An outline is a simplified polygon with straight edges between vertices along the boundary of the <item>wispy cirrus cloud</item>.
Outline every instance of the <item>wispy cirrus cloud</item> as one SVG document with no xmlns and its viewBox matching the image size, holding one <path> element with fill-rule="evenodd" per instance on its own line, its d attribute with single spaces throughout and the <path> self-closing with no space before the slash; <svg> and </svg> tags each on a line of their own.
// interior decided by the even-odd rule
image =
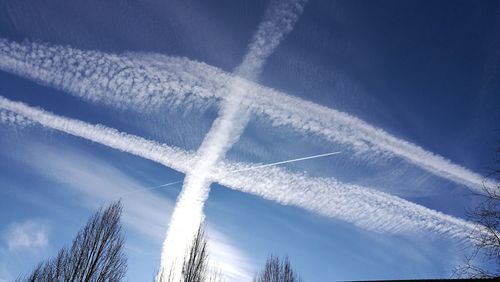
<svg viewBox="0 0 500 282">
<path fill-rule="evenodd" d="M 255 271 L 255 265 L 242 251 L 235 247 L 234 242 L 224 234 L 209 225 L 208 228 L 208 249 L 210 253 L 209 262 L 211 270 L 220 271 L 223 276 L 229 281 L 250 281 L 253 279 L 253 275 Z"/>
<path fill-rule="evenodd" d="M 23 221 L 19 222 L 15 222 L 8 226 L 4 232 L 4 236 L 5 243 L 9 251 L 13 252 L 24 249 L 40 249 L 48 247 L 49 241 L 48 237 L 49 227 L 48 222 L 46 221 L 35 219 L 30 219 Z"/>
<path fill-rule="evenodd" d="M 286 205 L 293 205 L 315 213 L 349 222 L 361 228 L 378 232 L 399 233 L 419 233 L 423 231 L 442 234 L 457 238 L 464 238 L 465 234 L 473 228 L 472 224 L 466 221 L 422 206 L 388 194 L 366 187 L 340 182 L 333 178 L 314 178 L 302 173 L 293 173 L 278 167 L 264 167 L 259 170 L 248 170 L 253 165 L 222 161 L 217 164 L 214 172 L 211 176 L 211 180 L 227 187 L 259 196 Z M 185 151 L 139 137 L 114 130 L 101 125 L 94 125 L 79 121 L 57 116 L 42 110 L 30 107 L 22 103 L 10 101 L 4 98 L 0 98 L 0 109 L 18 114 L 40 125 L 108 146 L 112 148 L 148 159 L 184 173 L 193 165 L 197 157 L 194 153 Z M 227 173 L 231 171 L 241 171 L 235 174 Z"/>
<path fill-rule="evenodd" d="M 60 154 L 48 145 L 36 142 L 29 142 L 24 146 L 23 153 L 16 158 L 27 167 L 30 167 L 33 172 L 51 181 L 59 184 L 59 186 L 81 195 L 81 200 L 79 204 L 92 210 L 111 202 L 119 200 L 121 195 L 143 186 L 144 184 L 99 158 L 88 156 L 80 151 L 59 146 L 59 150 L 64 150 L 65 154 Z M 161 234 L 165 233 L 168 215 L 172 213 L 173 205 L 172 201 L 158 196 L 150 191 L 136 194 L 132 197 L 125 197 L 121 198 L 124 204 L 123 221 L 127 226 L 145 235 L 158 239 L 162 238 Z"/>
<path fill-rule="evenodd" d="M 351 115 L 304 100 L 232 75 L 214 67 L 184 58 L 172 57 L 153 54 L 108 54 L 95 51 L 83 51 L 67 47 L 33 43 L 16 43 L 1 39 L 0 44 L 0 69 L 11 72 L 60 89 L 87 100 L 130 109 L 143 110 L 157 108 L 162 106 L 177 107 L 181 104 L 187 107 L 194 107 L 202 110 L 219 103 L 229 93 L 219 90 L 225 88 L 229 81 L 236 79 L 243 88 L 250 89 L 247 94 L 256 96 L 248 106 L 254 114 L 270 119 L 273 124 L 288 126 L 304 134 L 318 136 L 332 142 L 344 144 L 354 152 L 353 156 L 376 162 L 388 158 L 398 157 L 431 173 L 467 187 L 475 191 L 481 191 L 484 180 L 483 176 L 415 144 L 398 138 Z"/>
<path fill-rule="evenodd" d="M 93 210 L 101 206 L 121 198 L 124 205 L 123 215 L 122 219 L 125 227 L 134 233 L 129 235 L 129 239 L 142 238 L 159 246 L 163 240 L 168 221 L 168 216 L 173 212 L 173 201 L 151 191 L 143 191 L 128 197 L 126 193 L 143 186 L 140 181 L 128 175 L 104 160 L 68 145 L 51 146 L 37 141 L 22 141 L 16 148 L 22 148 L 18 154 L 8 155 L 15 161 L 20 163 L 34 174 L 39 175 L 55 184 L 60 189 L 66 189 L 73 192 L 67 195 L 78 195 L 80 205 L 89 210 Z M 252 263 L 242 251 L 226 236 L 210 225 L 208 229 L 209 248 L 212 268 L 221 270 L 230 281 L 244 281 L 251 280 Z M 47 231 L 45 222 L 29 220 L 25 222 L 16 223 L 6 233 L 11 243 L 16 249 L 27 248 L 36 248 L 43 238 L 44 233 L 37 232 L 37 230 Z M 128 252 L 133 252 L 135 247 L 127 245 Z M 156 271 L 156 266 L 151 264 L 152 271 Z M 54 201 L 46 204 L 56 204 Z M 59 207 L 63 209 L 69 207 Z"/>
</svg>

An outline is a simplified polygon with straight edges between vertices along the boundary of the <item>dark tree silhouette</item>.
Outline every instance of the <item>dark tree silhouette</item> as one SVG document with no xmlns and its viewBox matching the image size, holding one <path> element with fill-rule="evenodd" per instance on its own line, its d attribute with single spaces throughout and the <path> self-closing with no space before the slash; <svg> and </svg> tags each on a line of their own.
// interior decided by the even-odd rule
<svg viewBox="0 0 500 282">
<path fill-rule="evenodd" d="M 184 259 L 182 273 L 182 277 L 184 282 L 201 282 L 206 281 L 207 277 L 208 260 L 207 245 L 207 240 L 204 228 L 200 225 L 197 234 L 193 240 L 189 253 Z"/>
<path fill-rule="evenodd" d="M 215 282 L 223 280 L 219 271 L 209 270 L 208 263 L 209 263 L 208 246 L 208 241 L 206 233 L 203 226 L 200 224 L 196 235 L 193 239 L 190 250 L 183 259 L 183 262 L 181 278 L 180 282 Z M 178 282 L 173 280 L 171 269 L 167 277 L 167 281 L 164 280 L 163 275 L 158 275 L 157 282 Z M 160 274 L 164 271 L 167 271 L 164 269 L 160 269 Z"/>
<path fill-rule="evenodd" d="M 479 196 L 484 200 L 474 209 L 468 212 L 468 218 L 477 225 L 468 237 L 472 243 L 472 249 L 470 254 L 466 255 L 464 259 L 463 264 L 456 268 L 454 272 L 454 276 L 468 278 L 491 278 L 500 276 L 500 183 L 500 156 L 497 160 L 498 167 L 493 172 L 494 178 L 498 182 L 494 183 L 486 183 L 483 188 L 484 194 Z M 476 264 L 478 259 L 490 267 L 483 267 Z M 500 146 L 497 150 L 497 155 L 500 155 Z"/>
<path fill-rule="evenodd" d="M 289 261 L 288 257 L 281 259 L 275 256 L 271 255 L 267 260 L 264 269 L 254 278 L 254 282 L 295 282 L 302 281 L 300 277 L 297 272 L 293 270 Z"/>
<path fill-rule="evenodd" d="M 126 258 L 123 252 L 124 242 L 120 220 L 122 209 L 122 203 L 119 201 L 112 204 L 104 210 L 102 208 L 92 215 L 83 229 L 79 231 L 72 244 L 71 249 L 63 248 L 56 257 L 48 260 L 37 265 L 35 269 L 26 277 L 17 279 L 17 281 L 94 281 L 98 282 L 111 281 L 120 281 L 124 276 L 126 272 L 127 266 Z"/>
</svg>

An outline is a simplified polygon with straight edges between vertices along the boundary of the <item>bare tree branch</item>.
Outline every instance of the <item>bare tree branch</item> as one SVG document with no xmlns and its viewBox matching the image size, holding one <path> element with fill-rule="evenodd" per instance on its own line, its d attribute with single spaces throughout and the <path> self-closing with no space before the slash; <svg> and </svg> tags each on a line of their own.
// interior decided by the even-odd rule
<svg viewBox="0 0 500 282">
<path fill-rule="evenodd" d="M 183 259 L 181 282 L 219 282 L 223 281 L 222 274 L 218 271 L 209 268 L 208 241 L 206 233 L 203 226 L 200 225 L 197 233 L 192 242 L 190 250 L 188 251 Z M 163 268 L 160 268 L 156 282 L 175 282 L 172 274 L 173 270 L 170 268 L 168 275 L 165 275 L 167 270 Z"/>
<path fill-rule="evenodd" d="M 290 263 L 288 257 L 281 259 L 275 256 L 271 255 L 267 260 L 264 269 L 254 278 L 254 282 L 297 282 L 302 281 L 298 273 L 293 270 Z"/>
<path fill-rule="evenodd" d="M 500 276 L 500 185 L 496 184 L 490 185 L 485 184 L 483 188 L 484 194 L 479 196 L 484 199 L 477 207 L 472 210 L 467 211 L 467 215 L 470 220 L 476 224 L 476 228 L 467 236 L 472 243 L 472 250 L 465 256 L 462 264 L 454 270 L 453 276 L 464 278 L 491 278 Z M 495 169 L 492 173 L 496 179 L 500 181 L 500 167 Z M 491 269 L 485 269 L 485 267 L 477 265 L 479 261 L 490 266 Z M 497 150 L 497 154 L 500 154 L 500 146 Z M 496 162 L 500 164 L 500 156 Z"/>
<path fill-rule="evenodd" d="M 70 249 L 64 248 L 60 251 L 56 257 L 41 263 L 26 277 L 17 279 L 17 281 L 30 281 L 34 282 L 43 281 L 80 281 L 105 282 L 118 281 L 122 280 L 126 272 L 127 266 L 126 258 L 123 252 L 124 244 L 124 238 L 122 234 L 120 219 L 122 211 L 122 203 L 119 201 L 112 204 L 104 210 L 100 209 L 94 214 L 90 218 L 84 228 L 80 230 L 74 240 Z"/>
</svg>

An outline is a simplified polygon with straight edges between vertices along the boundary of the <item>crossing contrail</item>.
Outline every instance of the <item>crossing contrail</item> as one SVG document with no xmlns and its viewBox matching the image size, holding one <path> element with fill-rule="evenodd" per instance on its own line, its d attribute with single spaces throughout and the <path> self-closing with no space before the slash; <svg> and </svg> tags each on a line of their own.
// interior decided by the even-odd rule
<svg viewBox="0 0 500 282">
<path fill-rule="evenodd" d="M 402 233 L 420 233 L 424 231 L 445 235 L 455 238 L 464 239 L 474 227 L 472 223 L 425 207 L 368 187 L 339 182 L 334 178 L 310 177 L 302 173 L 293 173 L 277 166 L 248 170 L 254 166 L 250 164 L 222 161 L 217 164 L 211 176 L 211 180 L 231 189 L 249 193 L 285 205 L 293 205 L 314 213 L 348 222 L 366 230 L 393 234 Z M 58 116 L 40 109 L 34 108 L 19 102 L 14 102 L 0 96 L 0 114 L 0 122 L 18 126 L 17 122 L 34 124 L 75 136 L 150 160 L 183 173 L 187 172 L 196 161 L 197 157 L 194 153 L 115 130 L 102 125 L 94 125 L 78 120 Z M 228 175 L 227 171 L 239 171 L 241 172 Z"/>
<path fill-rule="evenodd" d="M 255 170 L 268 167 L 274 166 L 306 160 L 324 157 L 334 155 L 341 153 L 340 150 L 336 152 L 326 153 L 305 157 L 276 162 L 267 164 L 253 166 L 251 167 L 235 170 L 227 172 L 229 174 L 247 171 Z M 178 180 L 180 181 L 171 182 L 155 186 L 147 187 L 142 188 L 129 191 L 121 194 L 116 197 L 120 198 L 135 193 L 153 190 L 159 189 L 172 186 L 176 184 L 179 184 L 183 182 L 183 180 Z"/>
<path fill-rule="evenodd" d="M 166 281 L 170 279 L 176 281 L 181 279 L 183 258 L 188 250 L 193 239 L 196 235 L 198 229 L 204 218 L 203 211 L 204 204 L 209 194 L 212 170 L 220 160 L 224 158 L 225 154 L 238 140 L 250 118 L 250 111 L 248 106 L 253 100 L 246 83 L 242 83 L 241 77 L 250 80 L 256 80 L 261 71 L 265 61 L 274 51 L 286 34 L 290 32 L 302 11 L 306 0 L 278 0 L 270 2 L 263 19 L 254 35 L 242 62 L 235 70 L 236 76 L 229 81 L 227 86 L 219 90 L 225 92 L 218 115 L 197 151 L 198 159 L 192 168 L 187 171 L 183 186 L 170 221 L 163 247 L 160 270 L 156 281 Z"/>
<path fill-rule="evenodd" d="M 110 106 L 140 111 L 147 111 L 172 108 L 177 108 L 181 105 L 203 110 L 218 103 L 228 95 L 228 91 L 219 91 L 227 88 L 228 83 L 236 78 L 246 90 L 249 97 L 241 102 L 247 104 L 252 113 L 268 119 L 275 125 L 287 126 L 307 136 L 318 136 L 329 142 L 345 145 L 353 152 L 352 157 L 359 157 L 372 162 L 378 162 L 394 157 L 398 157 L 428 172 L 467 187 L 478 192 L 482 192 L 484 177 L 435 153 L 428 151 L 417 145 L 399 138 L 352 115 L 319 105 L 252 82 L 203 63 L 182 58 L 153 54 L 128 53 L 122 54 L 110 54 L 94 51 L 84 51 L 67 47 L 35 43 L 16 43 L 0 38 L 0 69 L 10 72 L 65 91 L 88 101 L 104 103 Z"/>
</svg>

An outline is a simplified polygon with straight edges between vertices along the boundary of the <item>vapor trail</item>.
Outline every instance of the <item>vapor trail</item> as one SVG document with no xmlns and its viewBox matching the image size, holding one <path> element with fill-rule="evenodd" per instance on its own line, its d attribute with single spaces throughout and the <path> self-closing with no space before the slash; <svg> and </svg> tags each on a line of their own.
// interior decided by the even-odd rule
<svg viewBox="0 0 500 282">
<path fill-rule="evenodd" d="M 268 167 L 275 166 L 282 164 L 291 163 L 306 160 L 318 158 L 328 156 L 335 155 L 341 153 L 339 150 L 338 152 L 334 152 L 322 154 L 299 158 L 276 162 L 267 164 L 259 165 L 254 166 L 246 168 L 230 171 L 226 172 L 229 174 L 259 169 Z M 130 194 L 158 189 L 178 184 L 184 182 L 182 180 L 159 185 L 150 187 L 146 187 L 130 191 L 119 195 L 119 197 L 126 196 Z"/>
<path fill-rule="evenodd" d="M 250 114 L 248 106 L 253 100 L 245 83 L 241 83 L 240 76 L 250 80 L 255 80 L 259 74 L 265 61 L 274 51 L 284 36 L 291 31 L 303 9 L 304 0 L 277 0 L 271 2 L 258 29 L 251 42 L 241 64 L 235 70 L 236 77 L 234 77 L 228 82 L 228 86 L 219 91 L 226 92 L 222 101 L 218 116 L 204 139 L 197 152 L 199 158 L 192 169 L 188 170 L 181 193 L 178 198 L 163 245 L 160 270 L 156 281 L 165 281 L 171 277 L 174 281 L 180 280 L 182 269 L 182 259 L 188 251 L 192 240 L 196 235 L 199 226 L 203 220 L 203 208 L 210 189 L 212 170 L 239 138 L 248 122 Z"/>
<path fill-rule="evenodd" d="M 179 184 L 183 182 L 183 180 L 178 180 L 180 181 L 176 181 L 163 184 L 155 186 L 150 187 L 146 187 L 129 191 L 121 194 L 116 197 L 119 198 L 140 192 L 142 192 L 154 190 L 162 188 L 171 186 L 177 184 Z"/>
<path fill-rule="evenodd" d="M 339 182 L 333 178 L 315 178 L 299 173 L 293 173 L 279 167 L 265 167 L 258 170 L 251 170 L 252 165 L 225 161 L 218 163 L 210 179 L 226 187 L 255 195 L 286 205 L 293 205 L 314 213 L 348 222 L 366 230 L 389 233 L 412 233 L 419 234 L 424 231 L 441 234 L 463 239 L 473 227 L 471 223 L 382 192 L 366 187 Z M 14 102 L 0 96 L 0 122 L 17 125 L 17 122 L 37 124 L 94 142 L 153 161 L 183 173 L 187 172 L 197 160 L 197 156 L 193 153 L 128 134 L 100 125 L 93 125 L 81 121 L 58 116 L 22 103 Z M 227 174 L 227 171 L 237 171 L 241 173 Z"/>
<path fill-rule="evenodd" d="M 253 114 L 268 118 L 276 125 L 288 126 L 307 136 L 315 135 L 330 141 L 348 146 L 354 152 L 353 157 L 359 157 L 375 162 L 389 158 L 398 157 L 433 174 L 478 191 L 482 191 L 484 177 L 410 142 L 398 138 L 351 115 L 307 101 L 238 77 L 206 64 L 182 58 L 151 54 L 126 53 L 121 55 L 104 53 L 95 51 L 83 51 L 67 47 L 33 43 L 14 43 L 0 38 L 0 69 L 32 79 L 40 83 L 61 89 L 88 101 L 104 103 L 111 106 L 143 111 L 154 109 L 184 106 L 203 110 L 218 103 L 228 95 L 228 91 L 219 91 L 235 80 L 248 90 L 248 97 L 241 103 L 247 103 Z"/>
<path fill-rule="evenodd" d="M 291 163 L 306 160 L 318 158 L 328 156 L 339 154 L 342 152 L 338 151 L 337 152 L 333 152 L 329 153 L 321 154 L 305 157 L 281 161 L 267 164 L 259 165 L 248 168 L 237 170 L 231 171 L 228 173 L 233 173 L 246 171 L 258 169 L 268 167 L 274 166 L 282 164 Z"/>
<path fill-rule="evenodd" d="M 0 97 L 0 108 L 3 109 L 0 117 L 4 123 L 12 123 L 17 124 L 16 120 L 20 120 L 23 124 L 34 123 L 72 135 L 80 137 L 97 143 L 142 157 L 156 162 L 162 164 L 175 170 L 184 172 L 198 159 L 190 153 L 176 147 L 164 145 L 144 139 L 140 137 L 120 132 L 114 129 L 106 127 L 102 125 L 93 125 L 81 121 L 58 116 L 48 112 L 35 108 L 30 107 L 25 104 L 17 102 L 13 102 L 1 96 Z M 9 119 L 2 119 L 5 115 Z"/>
</svg>

